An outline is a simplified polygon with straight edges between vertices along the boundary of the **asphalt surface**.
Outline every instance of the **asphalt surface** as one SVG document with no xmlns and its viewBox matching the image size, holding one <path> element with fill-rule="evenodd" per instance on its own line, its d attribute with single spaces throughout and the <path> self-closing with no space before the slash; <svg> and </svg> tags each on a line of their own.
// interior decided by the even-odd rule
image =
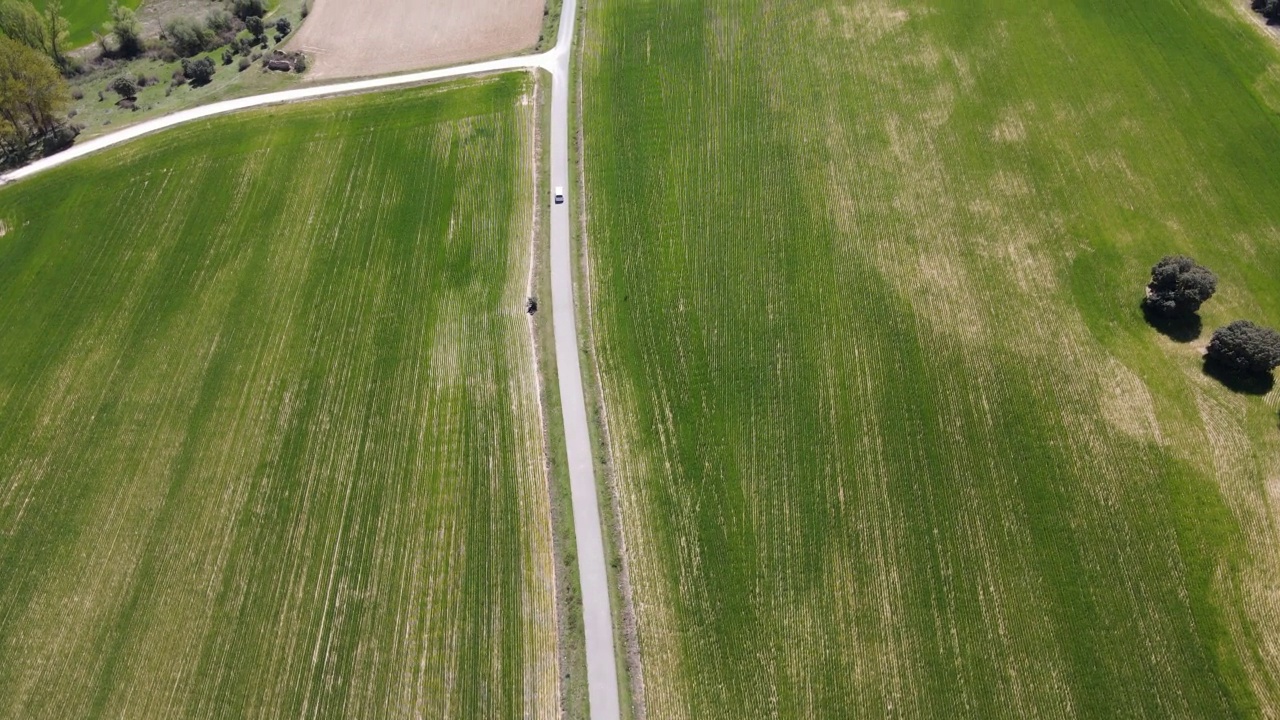
<svg viewBox="0 0 1280 720">
<path fill-rule="evenodd" d="M 251 108 L 425 83 L 430 81 L 516 69 L 542 68 L 552 74 L 551 153 L 551 177 L 547 187 L 551 229 L 550 248 L 554 338 L 569 470 L 583 610 L 590 714 L 591 720 L 617 720 L 621 716 L 612 617 L 592 451 L 582 381 L 575 316 L 569 208 L 574 201 L 568 154 L 569 133 L 570 51 L 574 33 L 577 0 L 564 0 L 556 46 L 545 53 L 494 60 L 395 76 L 309 87 L 229 100 L 190 109 L 145 122 L 78 144 L 63 152 L 0 176 L 0 184 L 18 180 L 98 151 L 167 128 L 218 115 Z M 571 197 L 566 204 L 554 205 L 550 194 L 555 186 L 563 186 Z"/>
<path fill-rule="evenodd" d="M 593 457 L 582 382 L 574 306 L 573 275 L 573 256 L 570 250 L 570 206 L 574 202 L 568 153 L 569 134 L 570 52 L 576 13 L 576 0 L 565 0 L 556 45 L 546 56 L 544 67 L 552 74 L 551 141 L 551 179 L 549 192 L 561 185 L 570 196 L 565 204 L 551 204 L 550 268 L 557 367 L 566 442 L 583 607 L 590 714 L 592 720 L 616 720 L 620 715 L 616 657 Z"/>
</svg>

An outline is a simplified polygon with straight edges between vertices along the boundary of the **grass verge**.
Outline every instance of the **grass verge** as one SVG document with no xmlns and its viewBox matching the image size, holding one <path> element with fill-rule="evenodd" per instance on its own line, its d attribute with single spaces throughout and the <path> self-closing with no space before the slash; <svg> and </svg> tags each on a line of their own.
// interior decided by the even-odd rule
<svg viewBox="0 0 1280 720">
<path fill-rule="evenodd" d="M 544 11 L 542 29 L 538 40 L 534 48 L 534 52 L 543 52 L 549 50 L 555 45 L 559 27 L 563 0 L 546 0 Z"/>
<path fill-rule="evenodd" d="M 539 230 L 532 296 L 537 300 L 538 309 L 533 318 L 541 386 L 541 404 L 546 442 L 553 545 L 555 554 L 558 637 L 562 712 L 565 720 L 579 720 L 589 717 L 589 713 L 583 616 L 568 468 L 555 350 L 550 272 L 550 216 L 545 210 L 549 189 L 545 185 L 550 159 L 550 143 L 544 140 L 539 146 L 540 158 L 534 195 Z M 539 113 L 540 138 L 546 139 L 550 130 L 551 75 L 539 69 L 537 76 L 541 87 Z"/>
<path fill-rule="evenodd" d="M 580 366 L 585 374 L 582 382 L 588 419 L 601 520 L 604 525 L 602 535 L 607 568 L 621 709 L 624 717 L 642 720 L 645 716 L 642 661 L 638 641 L 634 608 L 627 567 L 627 560 L 613 467 L 608 440 L 608 422 L 601 389 L 591 306 L 590 284 L 591 280 L 586 222 L 588 197 L 583 164 L 581 59 L 585 22 L 578 22 L 570 75 L 570 131 L 569 156 L 574 188 L 569 197 L 571 257 L 575 258 L 573 287 L 576 295 L 576 322 L 580 338 Z M 580 5 L 578 18 L 583 18 L 589 10 Z"/>
</svg>

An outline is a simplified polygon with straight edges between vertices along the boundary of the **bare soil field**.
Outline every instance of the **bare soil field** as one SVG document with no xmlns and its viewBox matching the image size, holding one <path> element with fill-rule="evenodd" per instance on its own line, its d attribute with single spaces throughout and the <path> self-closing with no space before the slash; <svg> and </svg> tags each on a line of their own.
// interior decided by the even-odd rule
<svg viewBox="0 0 1280 720">
<path fill-rule="evenodd" d="M 306 51 L 313 61 L 308 77 L 315 79 L 377 75 L 483 59 L 532 47 L 538 41 L 544 4 L 543 0 L 487 0 L 481 3 L 462 0 L 371 0 L 359 3 L 342 0 L 317 0 L 306 21 L 289 44 L 289 49 Z"/>
</svg>

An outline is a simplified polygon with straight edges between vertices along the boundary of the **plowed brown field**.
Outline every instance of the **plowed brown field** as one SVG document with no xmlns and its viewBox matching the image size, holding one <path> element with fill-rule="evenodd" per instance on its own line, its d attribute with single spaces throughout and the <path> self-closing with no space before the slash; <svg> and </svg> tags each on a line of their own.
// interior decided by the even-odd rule
<svg viewBox="0 0 1280 720">
<path fill-rule="evenodd" d="M 544 0 L 487 0 L 481 3 L 462 0 L 442 0 L 435 2 L 420 0 L 369 0 L 363 3 L 344 0 L 316 0 L 313 10 L 288 46 L 309 53 L 313 61 L 307 77 L 318 79 L 367 76 L 467 62 L 515 52 L 531 47 L 538 40 Z"/>
</svg>

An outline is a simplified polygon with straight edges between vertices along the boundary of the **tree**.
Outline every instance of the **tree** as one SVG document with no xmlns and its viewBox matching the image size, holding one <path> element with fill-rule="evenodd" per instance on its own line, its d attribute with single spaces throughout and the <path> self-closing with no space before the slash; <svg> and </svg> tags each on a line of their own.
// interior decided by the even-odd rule
<svg viewBox="0 0 1280 720">
<path fill-rule="evenodd" d="M 182 68 L 183 74 L 190 80 L 193 87 L 197 87 L 202 86 L 210 82 L 216 70 L 216 66 L 211 58 L 205 57 L 194 61 L 187 59 L 182 59 Z"/>
<path fill-rule="evenodd" d="M 181 57 L 191 57 L 205 50 L 210 40 L 210 34 L 203 23 L 187 17 L 176 17 L 165 23 L 163 31 L 166 38 L 175 52 Z"/>
<path fill-rule="evenodd" d="M 233 18 L 231 14 L 225 10 L 220 8 L 214 8 L 207 13 L 205 23 L 211 32 L 218 34 L 230 33 L 233 29 Z"/>
<path fill-rule="evenodd" d="M 1242 374 L 1267 374 L 1280 364 L 1280 332 L 1243 320 L 1239 320 L 1215 331 L 1208 348 L 1207 355 L 1208 360 L 1227 370 Z"/>
<path fill-rule="evenodd" d="M 1275 24 L 1280 23 L 1280 0 L 1265 0 L 1260 11 L 1262 15 L 1266 18 L 1268 24 Z"/>
<path fill-rule="evenodd" d="M 280 17 L 275 24 L 275 27 L 278 33 L 282 35 L 286 35 L 290 33 L 292 29 L 290 21 L 284 17 Z"/>
<path fill-rule="evenodd" d="M 251 17 L 255 17 L 262 18 L 266 13 L 266 5 L 264 0 L 233 0 L 232 5 L 232 11 L 235 16 L 242 20 L 246 20 Z"/>
<path fill-rule="evenodd" d="M 24 152 L 30 142 L 50 132 L 62 123 L 58 115 L 70 102 L 68 87 L 65 80 L 46 55 L 12 38 L 0 35 L 0 132 L 4 137 L 3 142 L 5 154 L 11 157 L 16 153 Z"/>
<path fill-rule="evenodd" d="M 43 14 L 25 0 L 0 0 L 0 33 L 48 55 L 54 62 L 58 69 L 65 74 L 69 73 L 71 62 L 64 52 L 68 31 L 68 22 L 61 14 L 62 0 L 49 0 L 46 4 Z"/>
<path fill-rule="evenodd" d="M 0 0 L 0 33 L 31 48 L 45 52 L 47 47 L 44 21 L 39 12 L 28 2 L 21 0 Z"/>
<path fill-rule="evenodd" d="M 265 29 L 262 18 L 258 16 L 252 16 L 245 18 L 245 27 L 250 32 L 254 39 L 254 45 L 264 35 Z"/>
<path fill-rule="evenodd" d="M 1148 284 L 1144 308 L 1166 317 L 1194 314 L 1216 291 L 1217 276 L 1185 255 L 1164 256 L 1151 270 L 1152 281 Z"/>
<path fill-rule="evenodd" d="M 106 34 L 114 39 L 114 47 L 111 52 L 122 57 L 130 58 L 138 55 L 143 51 L 142 28 L 134 13 L 130 8 L 119 5 L 116 0 L 112 0 L 109 9 L 111 19 L 104 27 Z"/>
<path fill-rule="evenodd" d="M 46 45 L 46 52 L 58 68 L 64 75 L 69 73 L 71 65 L 63 50 L 67 41 L 69 30 L 69 22 L 61 15 L 62 5 L 62 0 L 47 0 L 43 19 L 43 23 Z"/>
</svg>

